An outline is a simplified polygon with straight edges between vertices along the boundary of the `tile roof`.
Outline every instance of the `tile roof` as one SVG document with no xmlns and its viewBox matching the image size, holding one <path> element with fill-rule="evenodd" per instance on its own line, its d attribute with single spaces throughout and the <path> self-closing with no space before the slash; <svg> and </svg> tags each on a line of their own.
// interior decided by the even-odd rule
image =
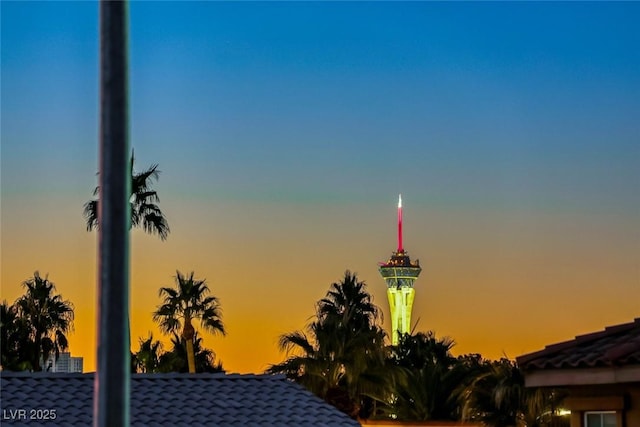
<svg viewBox="0 0 640 427">
<path fill-rule="evenodd" d="M 608 367 L 634 365 L 640 365 L 640 318 L 636 318 L 633 322 L 608 327 L 601 331 L 579 336 L 572 340 L 551 345 L 540 351 L 524 355 L 516 358 L 518 365 L 526 371 L 546 369 L 585 368 Z"/>
<path fill-rule="evenodd" d="M 131 427 L 174 426 L 178 427 L 215 426 L 231 427 L 238 426 L 300 427 L 307 426 L 359 426 L 360 424 L 303 388 L 280 375 L 200 374 L 133 374 L 131 381 Z M 4 371 L 0 373 L 0 417 L 2 425 L 75 426 L 92 426 L 94 374 L 17 373 Z M 31 409 L 55 409 L 56 420 L 42 423 L 33 421 L 10 419 L 16 409 L 26 409 L 28 416 Z"/>
</svg>

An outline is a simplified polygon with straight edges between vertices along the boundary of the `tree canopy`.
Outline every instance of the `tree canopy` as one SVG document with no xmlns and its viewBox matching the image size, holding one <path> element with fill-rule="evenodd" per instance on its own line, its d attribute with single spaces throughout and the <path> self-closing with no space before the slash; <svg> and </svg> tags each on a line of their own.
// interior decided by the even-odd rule
<svg viewBox="0 0 640 427">
<path fill-rule="evenodd" d="M 158 181 L 160 172 L 156 163 L 142 172 L 135 172 L 134 167 L 134 154 L 132 153 L 130 164 L 131 182 L 131 195 L 129 200 L 131 208 L 131 227 L 141 227 L 146 233 L 155 234 L 162 240 L 166 240 L 170 231 L 167 219 L 158 205 L 160 200 L 158 194 L 153 188 L 154 181 Z M 99 227 L 99 202 L 96 198 L 85 203 L 83 212 L 86 222 L 87 230 L 90 231 Z M 97 196 L 101 190 L 99 186 L 94 189 L 93 195 Z"/>
<path fill-rule="evenodd" d="M 2 368 L 9 370 L 23 370 L 40 371 L 48 368 L 44 364 L 52 357 L 57 359 L 61 351 L 65 351 L 68 347 L 67 334 L 73 330 L 74 311 L 72 302 L 63 299 L 61 295 L 55 293 L 55 286 L 53 282 L 49 281 L 47 276 L 42 277 L 37 270 L 33 276 L 21 283 L 25 292 L 10 306 L 4 300 L 0 308 L 1 321 Z"/>
</svg>

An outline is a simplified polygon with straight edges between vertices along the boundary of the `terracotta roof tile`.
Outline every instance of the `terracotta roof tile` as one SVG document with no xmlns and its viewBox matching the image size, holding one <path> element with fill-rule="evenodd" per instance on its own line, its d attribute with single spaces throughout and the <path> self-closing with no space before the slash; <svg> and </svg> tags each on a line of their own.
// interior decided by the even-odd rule
<svg viewBox="0 0 640 427">
<path fill-rule="evenodd" d="M 572 368 L 587 368 L 628 365 L 640 364 L 640 318 L 636 318 L 633 322 L 608 327 L 604 330 L 579 336 L 572 340 L 547 346 L 545 349 L 518 357 L 517 361 L 520 367 L 526 370 Z"/>
<path fill-rule="evenodd" d="M 134 374 L 131 380 L 131 427 L 173 426 L 180 427 L 211 426 L 299 427 L 308 426 L 358 426 L 358 423 L 303 388 L 279 375 L 169 374 Z M 56 419 L 50 422 L 38 423 L 39 426 L 92 426 L 94 374 L 19 373 L 0 372 L 0 414 L 3 425 L 26 425 L 25 420 L 7 419 L 10 410 L 23 409 L 56 409 Z"/>
</svg>

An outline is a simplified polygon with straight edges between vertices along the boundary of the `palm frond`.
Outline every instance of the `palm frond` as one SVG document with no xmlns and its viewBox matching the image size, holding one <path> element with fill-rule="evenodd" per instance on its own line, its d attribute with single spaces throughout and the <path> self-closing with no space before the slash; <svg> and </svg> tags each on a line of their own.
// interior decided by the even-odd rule
<svg viewBox="0 0 640 427">
<path fill-rule="evenodd" d="M 300 331 L 296 331 L 291 333 L 280 336 L 278 345 L 281 351 L 287 351 L 285 352 L 295 351 L 296 347 L 303 351 L 301 352 L 308 356 L 314 354 L 316 350 L 312 344 L 304 333 Z"/>
<path fill-rule="evenodd" d="M 98 200 L 92 200 L 84 204 L 83 215 L 85 219 L 86 223 L 87 231 L 91 231 L 98 228 Z"/>
<path fill-rule="evenodd" d="M 142 173 L 135 173 L 134 168 L 134 154 L 132 150 L 130 166 L 131 180 L 131 194 L 129 198 L 131 205 L 131 227 L 142 227 L 145 232 L 149 234 L 156 234 L 162 241 L 166 240 L 170 231 L 167 219 L 157 204 L 160 200 L 156 191 L 152 189 L 153 182 L 158 180 L 160 172 L 156 163 Z M 99 227 L 98 209 L 98 200 L 91 200 L 84 205 L 83 213 L 87 226 L 87 230 L 90 231 Z M 93 193 L 94 197 L 99 194 L 99 187 L 96 187 Z"/>
<path fill-rule="evenodd" d="M 198 280 L 194 278 L 195 273 L 193 271 L 186 275 L 177 270 L 174 279 L 174 287 L 160 287 L 159 294 L 163 301 L 157 308 L 153 315 L 153 319 L 157 322 L 164 333 L 174 332 L 184 325 L 185 319 L 192 320 L 198 319 L 202 328 L 208 332 L 226 334 L 221 311 L 220 302 L 216 296 L 204 296 L 211 293 L 205 279 Z"/>
</svg>

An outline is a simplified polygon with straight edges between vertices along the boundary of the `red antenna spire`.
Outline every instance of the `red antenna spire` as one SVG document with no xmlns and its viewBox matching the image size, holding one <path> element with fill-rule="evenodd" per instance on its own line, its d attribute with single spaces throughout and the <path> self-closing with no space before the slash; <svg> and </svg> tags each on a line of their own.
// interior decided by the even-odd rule
<svg viewBox="0 0 640 427">
<path fill-rule="evenodd" d="M 403 248 L 402 237 L 402 201 L 401 194 L 399 195 L 398 208 L 398 251 L 399 253 L 404 252 Z"/>
</svg>

